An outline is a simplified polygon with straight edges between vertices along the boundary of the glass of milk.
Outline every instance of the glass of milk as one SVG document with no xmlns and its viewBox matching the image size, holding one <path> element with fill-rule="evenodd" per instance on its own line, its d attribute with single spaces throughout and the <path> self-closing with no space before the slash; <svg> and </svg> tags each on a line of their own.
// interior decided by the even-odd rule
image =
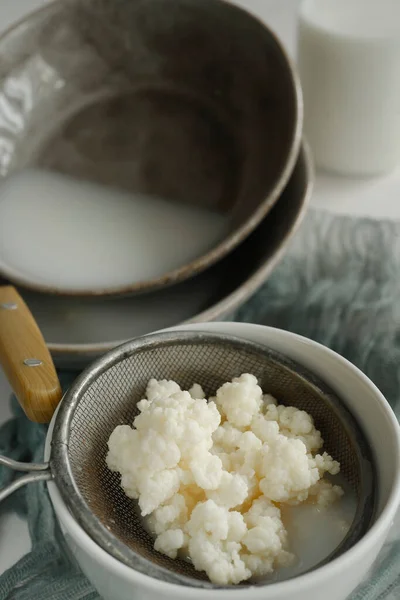
<svg viewBox="0 0 400 600">
<path fill-rule="evenodd" d="M 389 172 L 400 164 L 400 0 L 303 0 L 300 10 L 298 44 L 298 58 L 305 105 L 305 134 L 314 152 L 316 163 L 321 168 L 343 174 L 367 176 Z"/>
</svg>

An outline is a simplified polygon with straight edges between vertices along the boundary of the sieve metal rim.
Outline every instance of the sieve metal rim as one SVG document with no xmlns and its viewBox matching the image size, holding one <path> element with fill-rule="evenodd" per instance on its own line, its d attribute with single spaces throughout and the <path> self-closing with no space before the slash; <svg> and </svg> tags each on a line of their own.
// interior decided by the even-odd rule
<svg viewBox="0 0 400 600">
<path fill-rule="evenodd" d="M 234 349 L 246 349 L 250 352 L 260 354 L 270 362 L 275 362 L 292 370 L 324 396 L 335 414 L 339 415 L 345 429 L 356 433 L 357 437 L 353 441 L 358 463 L 364 467 L 360 471 L 360 498 L 352 524 L 346 536 L 330 555 L 302 574 L 303 575 L 319 568 L 341 555 L 353 545 L 352 540 L 353 533 L 362 522 L 357 541 L 366 533 L 373 519 L 376 510 L 378 485 L 374 485 L 378 478 L 373 454 L 367 438 L 357 420 L 334 391 L 317 376 L 297 362 L 263 344 L 252 342 L 239 337 L 221 334 L 185 331 L 156 333 L 131 340 L 113 349 L 84 370 L 71 386 L 64 396 L 55 420 L 51 445 L 50 466 L 53 478 L 67 507 L 74 518 L 91 539 L 110 555 L 127 566 L 145 575 L 159 579 L 160 572 L 165 582 L 192 587 L 210 589 L 232 589 L 232 586 L 224 586 L 174 573 L 164 567 L 154 564 L 131 549 L 110 532 L 92 512 L 75 482 L 68 455 L 69 439 L 74 412 L 81 398 L 96 379 L 113 366 L 143 350 L 148 350 L 163 346 L 203 344 L 227 345 Z M 251 583 L 244 582 L 240 587 L 256 587 L 273 584 L 273 582 Z"/>
</svg>

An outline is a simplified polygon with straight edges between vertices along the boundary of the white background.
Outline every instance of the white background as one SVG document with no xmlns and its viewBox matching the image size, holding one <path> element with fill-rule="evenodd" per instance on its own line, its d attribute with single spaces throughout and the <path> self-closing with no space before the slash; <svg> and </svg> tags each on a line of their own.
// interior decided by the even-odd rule
<svg viewBox="0 0 400 600">
<path fill-rule="evenodd" d="M 400 218 L 400 170 L 395 173 L 382 179 L 361 181 L 340 179 L 325 175 L 318 174 L 312 204 L 316 206 L 323 207 L 333 211 L 352 214 L 363 214 L 379 217 Z M 259 16 L 273 28 L 285 44 L 291 54 L 295 55 L 296 13 L 299 0 L 233 0 L 238 4 Z M 0 518 L 0 573 L 10 566 L 29 549 L 30 545 L 26 524 L 12 514 Z M 4 29 L 28 12 L 45 4 L 47 0 L 0 0 L 0 28 Z M 0 369 L 0 423 L 4 422 L 10 415 L 8 404 L 10 389 Z"/>
</svg>

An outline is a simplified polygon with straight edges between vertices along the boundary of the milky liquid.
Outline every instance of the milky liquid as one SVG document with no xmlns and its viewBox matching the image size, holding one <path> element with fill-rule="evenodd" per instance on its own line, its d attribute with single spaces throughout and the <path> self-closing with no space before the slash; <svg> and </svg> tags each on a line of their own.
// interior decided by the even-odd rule
<svg viewBox="0 0 400 600">
<path fill-rule="evenodd" d="M 345 538 L 350 528 L 354 518 L 357 506 L 356 498 L 350 487 L 341 476 L 336 476 L 332 479 L 333 483 L 341 486 L 345 492 L 343 497 L 327 507 L 319 507 L 314 504 L 305 503 L 298 506 L 289 506 L 282 509 L 282 517 L 285 527 L 288 531 L 289 551 L 295 555 L 296 559 L 292 566 L 280 569 L 271 576 L 271 581 L 282 581 L 301 574 L 314 567 L 329 556 Z"/>
<path fill-rule="evenodd" d="M 283 523 L 288 533 L 288 550 L 296 556 L 292 566 L 278 569 L 267 578 L 269 582 L 275 582 L 284 581 L 302 574 L 315 567 L 334 552 L 348 534 L 356 513 L 357 503 L 354 493 L 349 485 L 342 476 L 338 475 L 331 479 L 333 483 L 342 487 L 345 495 L 327 507 L 319 507 L 315 504 L 309 503 L 304 503 L 298 506 L 280 505 Z M 150 534 L 154 535 L 153 517 L 145 517 L 142 522 L 145 528 Z M 185 551 L 179 557 L 185 561 L 192 562 L 190 557 Z M 251 580 L 256 582 L 257 578 Z M 265 576 L 261 579 L 265 581 Z"/>
<path fill-rule="evenodd" d="M 114 189 L 39 170 L 27 170 L 5 180 L 0 186 L 0 265 L 9 273 L 14 273 L 28 282 L 77 290 L 88 288 L 94 290 L 126 285 L 155 278 L 182 266 L 213 248 L 228 232 L 227 218 L 213 212 L 171 203 L 162 199 L 133 195 Z"/>
</svg>

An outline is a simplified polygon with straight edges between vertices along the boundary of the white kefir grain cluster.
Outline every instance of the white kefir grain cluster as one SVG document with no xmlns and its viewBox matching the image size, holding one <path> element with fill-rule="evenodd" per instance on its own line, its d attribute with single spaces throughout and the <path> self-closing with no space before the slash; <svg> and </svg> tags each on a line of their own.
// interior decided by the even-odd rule
<svg viewBox="0 0 400 600">
<path fill-rule="evenodd" d="M 326 453 L 318 454 L 324 443 L 309 414 L 292 407 L 280 406 L 272 396 L 264 395 L 255 376 L 244 374 L 219 387 L 215 397 L 207 400 L 201 386 L 195 385 L 188 391 L 183 391 L 174 381 L 149 381 L 146 397 L 137 404 L 140 411 L 133 424 L 118 426 L 109 437 L 107 463 L 110 469 L 121 474 L 121 485 L 127 496 L 138 500 L 141 513 L 155 537 L 154 549 L 172 558 L 189 558 L 197 570 L 206 572 L 211 582 L 222 585 L 236 584 L 252 577 L 264 576 L 291 564 L 295 558 L 290 552 L 290 542 L 281 514 L 281 508 L 310 501 L 320 506 L 328 506 L 343 494 L 342 488 L 322 479 L 326 473 L 337 475 L 341 466 Z"/>
</svg>

